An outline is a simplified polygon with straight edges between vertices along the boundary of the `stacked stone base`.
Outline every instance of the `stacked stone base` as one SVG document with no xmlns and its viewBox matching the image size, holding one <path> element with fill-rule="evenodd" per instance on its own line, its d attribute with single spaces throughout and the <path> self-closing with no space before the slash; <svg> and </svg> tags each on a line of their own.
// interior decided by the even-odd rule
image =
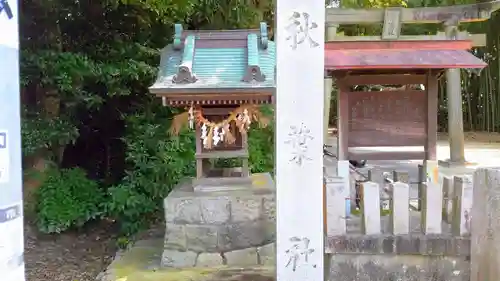
<svg viewBox="0 0 500 281">
<path fill-rule="evenodd" d="M 162 256 L 162 267 L 174 267 L 178 268 L 195 267 L 215 267 L 224 265 L 231 266 L 251 266 L 260 265 L 275 266 L 275 244 L 271 243 L 260 247 L 252 247 L 244 249 L 225 252 L 202 252 L 184 251 L 165 249 Z"/>
<path fill-rule="evenodd" d="M 224 265 L 235 266 L 268 265 L 274 264 L 275 219 L 275 190 L 274 183 L 269 174 L 256 174 L 254 184 L 245 189 L 225 190 L 206 192 L 194 192 L 190 181 L 175 188 L 164 201 L 166 228 L 164 248 L 161 265 L 165 267 L 210 267 Z"/>
</svg>

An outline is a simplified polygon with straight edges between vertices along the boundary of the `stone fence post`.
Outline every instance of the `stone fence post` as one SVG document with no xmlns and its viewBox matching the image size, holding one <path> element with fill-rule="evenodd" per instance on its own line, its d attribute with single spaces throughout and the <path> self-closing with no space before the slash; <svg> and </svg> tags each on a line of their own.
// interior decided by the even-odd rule
<svg viewBox="0 0 500 281">
<path fill-rule="evenodd" d="M 473 200 L 471 222 L 472 226 L 471 233 L 471 281 L 491 281 L 500 280 L 500 182 L 500 167 L 498 168 L 480 168 L 474 173 L 473 180 Z"/>
</svg>

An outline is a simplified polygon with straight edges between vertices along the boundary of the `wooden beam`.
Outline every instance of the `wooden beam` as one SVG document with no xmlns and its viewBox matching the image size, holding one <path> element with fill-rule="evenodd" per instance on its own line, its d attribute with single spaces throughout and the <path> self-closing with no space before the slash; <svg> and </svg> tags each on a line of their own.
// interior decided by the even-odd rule
<svg viewBox="0 0 500 281">
<path fill-rule="evenodd" d="M 423 92 L 423 90 L 396 90 L 392 91 L 379 91 L 383 93 L 385 92 L 389 92 L 395 94 L 404 95 L 402 94 L 409 95 L 417 95 Z M 358 91 L 352 92 L 348 91 L 350 92 L 343 92 L 347 95 L 354 94 L 370 96 L 374 93 L 370 91 Z M 377 93 L 379 93 L 378 91 Z"/>
<path fill-rule="evenodd" d="M 374 84 L 383 85 L 388 85 L 397 84 L 401 85 L 422 84 L 426 84 L 427 79 L 425 75 L 421 75 L 389 74 L 376 74 L 372 75 L 366 74 L 368 75 L 355 75 L 351 76 L 349 75 L 342 79 L 342 82 L 349 86 L 358 85 L 376 85 Z"/>
<path fill-rule="evenodd" d="M 225 107 L 227 108 L 222 107 L 218 107 L 210 108 L 212 107 L 204 108 L 203 109 L 203 114 L 206 116 L 222 116 L 227 115 L 237 107 L 238 106 L 233 106 L 235 107 Z"/>
<path fill-rule="evenodd" d="M 401 22 L 410 24 L 419 23 L 440 23 L 451 20 L 455 20 L 460 23 L 475 22 L 483 21 L 487 20 L 491 17 L 491 13 L 500 9 L 500 0 L 490 2 L 464 5 L 460 5 L 437 7 L 411 8 L 402 8 L 401 17 Z M 361 24 L 384 23 L 385 9 L 354 9 L 332 8 L 326 8 L 326 22 L 329 24 Z"/>
<path fill-rule="evenodd" d="M 349 148 L 348 158 L 351 160 L 374 160 L 372 161 L 381 160 L 407 160 L 411 159 L 416 160 L 423 160 L 425 156 L 425 152 L 423 151 L 391 151 L 385 150 L 387 151 L 381 151 L 374 148 L 373 150 L 363 151 L 356 150 L 355 146 Z"/>
<path fill-rule="evenodd" d="M 405 35 L 399 36 L 398 41 L 422 41 L 426 40 L 433 41 L 437 41 L 448 40 L 443 32 L 440 32 L 436 35 Z M 460 32 L 458 40 L 468 40 L 472 41 L 472 47 L 481 47 L 486 46 L 486 34 L 466 34 L 466 32 Z M 340 36 L 338 35 L 332 39 L 326 42 L 348 41 L 346 42 L 369 41 L 383 41 L 382 36 Z"/>
</svg>

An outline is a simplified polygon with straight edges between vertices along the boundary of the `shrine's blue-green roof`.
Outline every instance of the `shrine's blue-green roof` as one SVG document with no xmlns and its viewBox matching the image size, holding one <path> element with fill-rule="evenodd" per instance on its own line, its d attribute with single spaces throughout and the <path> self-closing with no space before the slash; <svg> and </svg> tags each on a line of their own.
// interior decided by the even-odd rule
<svg viewBox="0 0 500 281">
<path fill-rule="evenodd" d="M 150 92 L 157 95 L 178 93 L 231 92 L 269 92 L 275 89 L 275 43 L 268 39 L 266 23 L 261 23 L 261 28 L 257 30 L 232 30 L 210 31 L 184 31 L 180 25 L 176 25 L 176 31 L 173 43 L 165 47 L 161 52 L 161 60 L 156 81 L 150 88 Z"/>
</svg>

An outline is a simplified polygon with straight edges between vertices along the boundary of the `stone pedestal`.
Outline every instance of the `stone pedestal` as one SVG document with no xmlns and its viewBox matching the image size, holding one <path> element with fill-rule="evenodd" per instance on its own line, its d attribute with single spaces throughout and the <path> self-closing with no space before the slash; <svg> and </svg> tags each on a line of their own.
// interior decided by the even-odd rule
<svg viewBox="0 0 500 281">
<path fill-rule="evenodd" d="M 193 189 L 192 180 L 176 187 L 164 201 L 166 228 L 164 248 L 161 265 L 165 267 L 210 267 L 223 265 L 240 266 L 265 264 L 274 258 L 274 251 L 270 251 L 275 240 L 275 187 L 274 182 L 269 174 L 256 174 L 252 176 L 252 182 L 243 188 L 239 187 L 233 189 L 197 192 Z"/>
</svg>

